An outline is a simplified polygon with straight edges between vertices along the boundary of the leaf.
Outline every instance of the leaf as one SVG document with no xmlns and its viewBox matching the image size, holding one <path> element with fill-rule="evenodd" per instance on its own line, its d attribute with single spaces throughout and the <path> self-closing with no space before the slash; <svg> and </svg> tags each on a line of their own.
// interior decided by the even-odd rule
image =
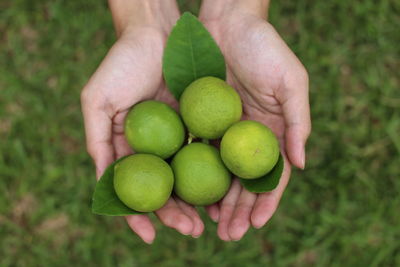
<svg viewBox="0 0 400 267">
<path fill-rule="evenodd" d="M 272 170 L 261 178 L 253 179 L 240 179 L 241 184 L 245 187 L 248 191 L 256 193 L 262 193 L 266 192 L 271 191 L 276 188 L 278 184 L 284 168 L 284 160 L 282 154 L 280 154 L 279 158 L 276 164 Z"/>
<path fill-rule="evenodd" d="M 114 167 L 116 163 L 127 157 L 123 157 L 108 166 L 106 170 L 97 183 L 95 189 L 92 200 L 92 212 L 96 214 L 102 215 L 115 216 L 123 216 L 135 214 L 142 214 L 126 206 L 118 197 L 115 192 L 113 183 L 114 171 Z"/>
<path fill-rule="evenodd" d="M 163 57 L 163 70 L 164 78 L 169 89 L 174 96 L 178 100 L 185 89 L 190 83 L 199 78 L 207 76 L 213 76 L 225 80 L 226 76 L 225 60 L 218 46 L 211 35 L 199 20 L 192 14 L 185 12 L 177 22 L 171 32 L 167 42 Z"/>
</svg>

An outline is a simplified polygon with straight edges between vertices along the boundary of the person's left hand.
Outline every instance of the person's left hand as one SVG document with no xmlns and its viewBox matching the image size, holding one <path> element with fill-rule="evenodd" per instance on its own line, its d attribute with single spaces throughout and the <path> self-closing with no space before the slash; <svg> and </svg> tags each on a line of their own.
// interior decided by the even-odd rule
<svg viewBox="0 0 400 267">
<path fill-rule="evenodd" d="M 216 40 L 224 55 L 227 65 L 227 82 L 237 90 L 241 97 L 243 104 L 244 119 L 249 119 L 261 122 L 270 127 L 277 136 L 285 159 L 285 167 L 279 185 L 273 191 L 260 194 L 251 193 L 241 186 L 238 178 L 234 180 L 228 193 L 219 203 L 207 207 L 208 214 L 214 221 L 218 221 L 218 235 L 223 240 L 228 241 L 241 239 L 251 225 L 256 228 L 262 227 L 271 217 L 275 211 L 289 179 L 291 170 L 291 164 L 303 169 L 305 164 L 305 144 L 311 130 L 311 126 L 308 95 L 308 76 L 304 67 L 270 24 L 263 18 L 240 11 L 231 10 L 217 17 L 207 18 L 207 11 L 201 11 L 200 18 Z"/>
</svg>

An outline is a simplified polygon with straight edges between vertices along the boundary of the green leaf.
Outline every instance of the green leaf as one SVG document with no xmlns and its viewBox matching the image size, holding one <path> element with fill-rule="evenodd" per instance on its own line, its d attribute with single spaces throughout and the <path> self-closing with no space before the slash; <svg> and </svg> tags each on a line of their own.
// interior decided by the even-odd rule
<svg viewBox="0 0 400 267">
<path fill-rule="evenodd" d="M 114 165 L 126 157 L 122 157 L 110 165 L 108 166 L 106 170 L 97 183 L 95 189 L 92 200 L 92 212 L 96 214 L 102 215 L 115 216 L 123 216 L 135 214 L 141 214 L 141 213 L 131 209 L 124 204 L 118 197 L 115 192 L 113 183 L 114 171 Z"/>
<path fill-rule="evenodd" d="M 163 58 L 163 73 L 167 86 L 174 96 L 178 100 L 185 89 L 190 83 L 199 78 L 206 76 L 213 76 L 225 80 L 226 78 L 226 70 L 224 58 L 218 46 L 211 35 L 199 20 L 192 14 L 185 12 L 178 21 L 172 30 L 167 42 Z"/>
<path fill-rule="evenodd" d="M 262 177 L 257 179 L 240 179 L 241 184 L 245 187 L 248 191 L 256 193 L 262 193 L 266 192 L 271 191 L 276 188 L 278 184 L 284 168 L 284 160 L 282 154 L 280 154 L 278 161 L 273 169 L 268 173 Z"/>
</svg>

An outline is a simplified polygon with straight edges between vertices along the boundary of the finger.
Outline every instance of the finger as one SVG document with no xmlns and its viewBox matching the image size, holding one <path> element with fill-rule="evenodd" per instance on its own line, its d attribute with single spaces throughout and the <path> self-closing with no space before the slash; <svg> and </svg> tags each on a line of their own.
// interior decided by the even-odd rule
<svg viewBox="0 0 400 267">
<path fill-rule="evenodd" d="M 126 140 L 125 136 L 122 134 L 114 134 L 112 139 L 113 139 L 114 152 L 115 154 L 116 159 L 118 159 L 124 156 L 130 155 L 133 154 L 133 150 L 130 147 Z"/>
<path fill-rule="evenodd" d="M 275 211 L 279 203 L 281 197 L 287 185 L 290 175 L 290 166 L 289 162 L 285 158 L 285 165 L 283 173 L 279 183 L 277 187 L 273 190 L 269 192 L 263 193 L 258 195 L 251 213 L 251 222 L 253 227 L 258 229 L 265 225 L 270 218 L 271 218 Z"/>
<path fill-rule="evenodd" d="M 112 127 L 111 129 L 112 122 L 110 116 L 102 109 L 102 105 L 97 103 L 95 97 L 90 95 L 87 90 L 83 90 L 81 97 L 81 101 L 86 137 L 87 150 L 94 161 L 96 168 L 96 177 L 99 178 L 110 163 L 111 164 L 114 160 L 114 153 L 111 135 Z"/>
<path fill-rule="evenodd" d="M 170 198 L 166 204 L 160 209 L 155 212 L 158 218 L 167 226 L 175 229 L 179 232 L 184 235 L 188 235 L 192 233 L 194 228 L 192 220 L 182 211 L 174 199 Z"/>
<path fill-rule="evenodd" d="M 236 241 L 240 240 L 250 227 L 250 217 L 253 206 L 257 198 L 257 195 L 248 191 L 244 187 L 241 192 L 238 200 L 233 214 L 228 227 L 228 231 L 229 235 L 232 240 Z"/>
<path fill-rule="evenodd" d="M 306 141 L 311 131 L 311 123 L 308 90 L 308 77 L 304 68 L 300 68 L 296 75 L 285 77 L 285 89 L 283 94 L 280 98 L 282 103 L 286 129 L 285 131 L 286 145 L 288 156 L 292 164 L 302 169 L 305 167 L 305 147 Z"/>
<path fill-rule="evenodd" d="M 192 233 L 191 232 L 192 237 L 197 238 L 201 235 L 204 229 L 204 225 L 196 209 L 192 206 L 181 200 L 177 198 L 175 200 L 181 209 L 188 217 L 192 219 L 193 224 L 193 228 Z"/>
<path fill-rule="evenodd" d="M 219 205 L 220 204 L 216 203 L 205 207 L 206 211 L 209 216 L 214 222 L 218 222 L 219 218 L 219 213 L 220 213 L 219 209 Z"/>
<path fill-rule="evenodd" d="M 126 139 L 124 133 L 124 121 L 128 111 L 123 111 L 125 112 L 121 112 L 114 116 L 112 130 L 113 128 L 113 138 L 112 136 L 113 141 L 114 151 L 116 158 L 117 159 L 124 156 L 132 154 L 133 152 Z"/>
<path fill-rule="evenodd" d="M 228 232 L 228 227 L 230 219 L 235 208 L 236 203 L 239 197 L 241 190 L 241 186 L 238 180 L 239 179 L 234 179 L 232 183 L 228 193 L 223 199 L 221 203 L 220 212 L 220 214 L 218 226 L 218 235 L 221 239 L 222 240 L 226 241 L 230 241 L 231 239 Z"/>
<path fill-rule="evenodd" d="M 144 215 L 131 215 L 125 217 L 129 226 L 142 240 L 148 244 L 150 244 L 154 241 L 156 232 L 154 227 L 148 216 Z"/>
</svg>

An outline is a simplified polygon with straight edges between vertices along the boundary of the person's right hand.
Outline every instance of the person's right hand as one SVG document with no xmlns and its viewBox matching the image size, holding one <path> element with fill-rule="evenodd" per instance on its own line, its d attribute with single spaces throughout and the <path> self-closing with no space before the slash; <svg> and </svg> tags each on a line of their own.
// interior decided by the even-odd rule
<svg viewBox="0 0 400 267">
<path fill-rule="evenodd" d="M 167 20 L 155 22 L 147 20 L 141 25 L 128 28 L 121 33 L 119 39 L 110 50 L 105 58 L 82 91 L 81 100 L 85 126 L 87 149 L 95 163 L 97 180 L 101 176 L 107 166 L 115 160 L 132 152 L 124 136 L 124 118 L 131 107 L 142 100 L 151 99 L 160 100 L 176 107 L 177 103 L 166 88 L 162 76 L 162 57 L 164 45 L 170 29 L 180 14 L 176 8 L 173 16 L 169 15 Z M 185 235 L 200 236 L 204 228 L 203 224 L 195 208 L 176 198 L 171 197 L 165 206 L 155 212 L 161 222 Z M 125 217 L 132 230 L 136 233 L 147 243 L 151 243 L 155 237 L 155 228 L 147 215 L 133 215 Z M 135 11 L 142 12 L 147 16 L 147 10 L 142 10 Z M 161 15 L 157 14 L 151 17 L 159 19 Z"/>
</svg>

